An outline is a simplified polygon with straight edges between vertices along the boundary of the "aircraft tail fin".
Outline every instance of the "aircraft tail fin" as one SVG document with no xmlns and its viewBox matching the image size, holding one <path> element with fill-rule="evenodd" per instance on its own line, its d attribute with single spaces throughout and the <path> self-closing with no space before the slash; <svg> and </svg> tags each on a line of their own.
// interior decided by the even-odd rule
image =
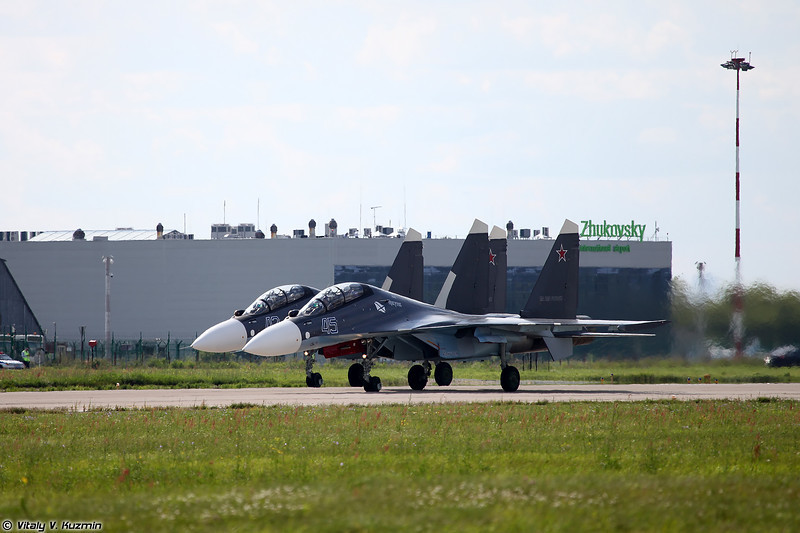
<svg viewBox="0 0 800 533">
<path fill-rule="evenodd" d="M 507 274 L 507 232 L 498 226 L 494 226 L 489 234 L 488 297 L 488 307 L 487 312 L 494 313 L 506 313 Z"/>
<path fill-rule="evenodd" d="M 489 296 L 489 250 L 488 225 L 476 218 L 463 244 L 436 300 L 435 306 L 463 313 L 474 314 L 483 314 L 487 312 Z"/>
<path fill-rule="evenodd" d="M 423 270 L 424 264 L 422 252 L 422 235 L 414 229 L 409 229 L 384 282 L 382 288 L 396 294 L 408 297 L 419 301 L 423 301 Z"/>
<path fill-rule="evenodd" d="M 545 262 L 524 309 L 519 313 L 522 318 L 575 318 L 577 311 L 579 263 L 579 238 L 578 225 L 569 220 L 565 220 L 561 230 Z"/>
</svg>

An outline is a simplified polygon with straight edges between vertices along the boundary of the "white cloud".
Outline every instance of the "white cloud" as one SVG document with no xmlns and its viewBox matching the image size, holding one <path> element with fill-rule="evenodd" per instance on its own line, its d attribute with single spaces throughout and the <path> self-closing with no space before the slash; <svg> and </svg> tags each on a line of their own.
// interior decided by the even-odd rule
<svg viewBox="0 0 800 533">
<path fill-rule="evenodd" d="M 374 134 L 377 131 L 386 127 L 390 124 L 395 122 L 401 117 L 401 107 L 392 105 L 386 105 L 382 106 L 360 107 L 346 106 L 348 107 L 338 107 L 333 110 L 332 120 L 343 128 L 350 129 L 357 129 Z"/>
<path fill-rule="evenodd" d="M 173 71 L 156 71 L 152 72 L 133 72 L 121 74 L 121 80 L 125 87 L 124 96 L 131 103 L 138 103 L 156 101 L 160 100 L 179 91 L 183 91 L 187 88 L 189 80 L 185 74 Z"/>
<path fill-rule="evenodd" d="M 358 61 L 363 64 L 391 69 L 406 69 L 418 61 L 424 59 L 431 51 L 438 25 L 435 19 L 431 17 L 402 17 L 391 28 L 384 25 L 374 25 L 368 29 L 363 45 L 357 56 Z"/>
<path fill-rule="evenodd" d="M 607 101 L 633 99 L 638 100 L 651 100 L 663 96 L 668 80 L 672 77 L 668 72 L 629 70 L 604 70 L 583 69 L 568 71 L 531 71 L 523 74 L 526 86 L 549 94 L 563 96 L 575 96 L 588 101 Z"/>
<path fill-rule="evenodd" d="M 259 50 L 259 46 L 256 41 L 247 37 L 238 24 L 229 21 L 213 24 L 213 28 L 219 36 L 229 44 L 236 53 L 243 54 L 256 54 Z"/>
</svg>

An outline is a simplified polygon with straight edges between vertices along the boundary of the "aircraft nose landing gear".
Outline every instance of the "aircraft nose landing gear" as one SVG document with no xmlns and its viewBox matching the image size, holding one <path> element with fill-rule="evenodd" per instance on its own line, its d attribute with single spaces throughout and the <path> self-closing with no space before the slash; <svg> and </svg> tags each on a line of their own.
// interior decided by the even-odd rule
<svg viewBox="0 0 800 533">
<path fill-rule="evenodd" d="M 382 386 L 380 378 L 376 376 L 371 376 L 368 382 L 365 382 L 364 387 L 365 392 L 379 392 L 382 388 Z"/>
<path fill-rule="evenodd" d="M 323 379 L 320 373 L 313 372 L 313 367 L 315 360 L 315 352 L 304 352 L 306 372 L 306 383 L 308 387 L 315 388 L 320 388 L 323 384 Z"/>
<path fill-rule="evenodd" d="M 370 358 L 364 358 L 361 363 L 356 363 L 351 366 L 348 372 L 351 386 L 359 386 L 354 384 L 354 381 L 360 379 L 360 383 L 366 392 L 378 392 L 383 388 L 379 377 L 369 375 L 374 362 L 374 360 Z M 361 373 L 359 378 L 358 373 L 359 369 Z"/>
</svg>

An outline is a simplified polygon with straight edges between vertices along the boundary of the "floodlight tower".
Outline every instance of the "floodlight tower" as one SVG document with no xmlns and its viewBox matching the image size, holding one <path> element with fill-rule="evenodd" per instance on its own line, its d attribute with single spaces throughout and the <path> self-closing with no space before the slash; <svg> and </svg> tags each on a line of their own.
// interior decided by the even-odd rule
<svg viewBox="0 0 800 533">
<path fill-rule="evenodd" d="M 111 279 L 113 275 L 111 272 L 111 265 L 114 263 L 113 256 L 103 256 L 102 260 L 105 266 L 105 358 L 109 361 L 111 354 L 111 310 L 110 305 Z"/>
<path fill-rule="evenodd" d="M 749 61 L 736 57 L 738 51 L 734 49 L 731 53 L 731 59 L 720 65 L 724 68 L 736 71 L 736 107 L 735 140 L 736 144 L 735 155 L 735 273 L 734 306 L 732 322 L 736 358 L 740 358 L 744 355 L 742 349 L 743 327 L 743 314 L 742 289 L 740 265 L 741 261 L 740 248 L 740 179 L 739 156 L 739 111 L 740 71 L 746 71 L 754 68 Z"/>
</svg>

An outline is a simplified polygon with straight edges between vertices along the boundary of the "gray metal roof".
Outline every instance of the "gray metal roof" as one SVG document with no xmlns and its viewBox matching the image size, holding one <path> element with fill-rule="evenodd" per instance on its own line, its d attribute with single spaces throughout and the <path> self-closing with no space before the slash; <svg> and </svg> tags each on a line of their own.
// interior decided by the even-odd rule
<svg viewBox="0 0 800 533">
<path fill-rule="evenodd" d="M 128 228 L 123 229 L 105 230 L 82 230 L 85 235 L 84 240 L 89 241 L 97 240 L 120 241 L 129 241 L 156 240 L 157 233 L 155 229 L 149 230 L 139 230 Z M 64 242 L 73 240 L 73 235 L 76 230 L 64 230 L 60 231 L 44 231 L 29 239 L 30 242 Z M 172 230 L 164 230 L 165 234 Z"/>
</svg>

